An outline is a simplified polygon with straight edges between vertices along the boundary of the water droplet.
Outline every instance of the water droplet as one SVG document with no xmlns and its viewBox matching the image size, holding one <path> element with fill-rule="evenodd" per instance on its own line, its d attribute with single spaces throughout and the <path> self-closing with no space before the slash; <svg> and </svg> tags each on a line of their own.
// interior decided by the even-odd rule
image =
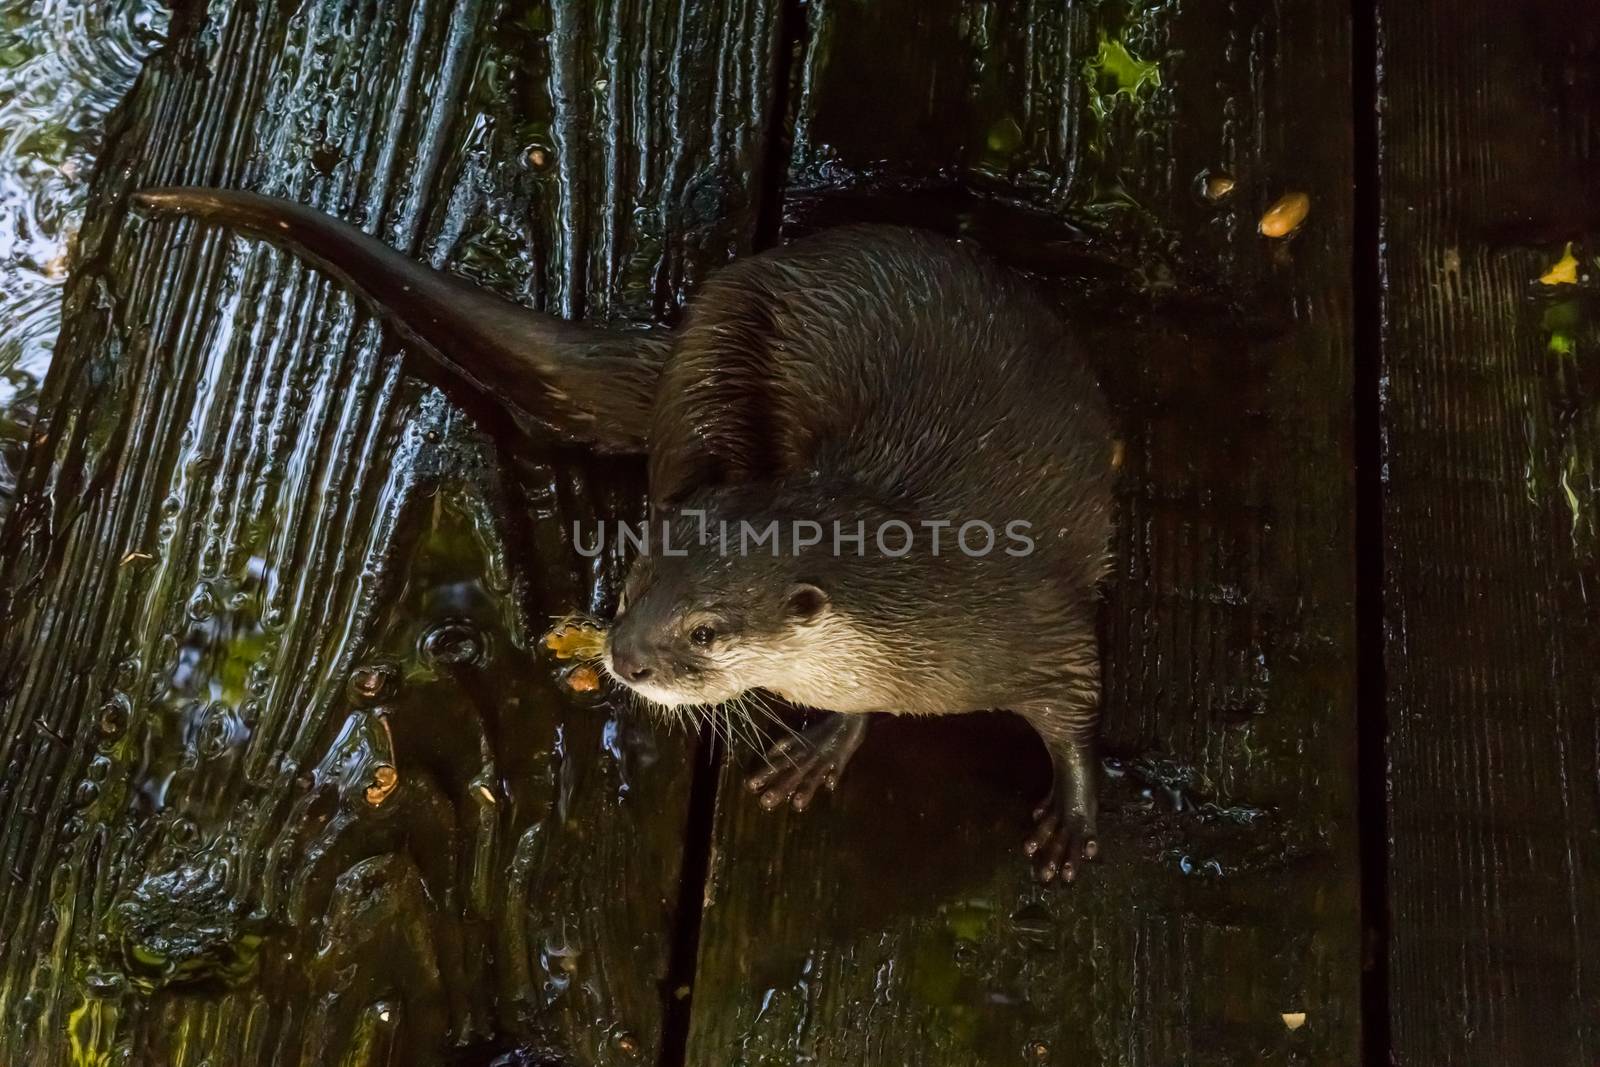
<svg viewBox="0 0 1600 1067">
<path fill-rule="evenodd" d="M 393 697 L 399 686 L 399 672 L 392 664 L 370 663 L 358 666 L 352 671 L 349 681 L 349 691 L 352 699 L 362 704 L 380 703 Z"/>
<path fill-rule="evenodd" d="M 461 666 L 480 663 L 486 658 L 486 637 L 474 623 L 464 620 L 453 620 L 438 624 L 424 634 L 421 643 L 421 652 L 424 659 L 436 666 Z"/>
<path fill-rule="evenodd" d="M 566 676 L 566 682 L 571 691 L 587 693 L 597 691 L 600 687 L 600 676 L 593 666 L 581 665 L 575 668 Z"/>
<path fill-rule="evenodd" d="M 204 758 L 213 759 L 218 758 L 227 751 L 233 741 L 233 731 L 229 709 L 223 704 L 212 704 L 204 711 L 200 731 L 199 749 Z"/>
<path fill-rule="evenodd" d="M 130 714 L 126 698 L 119 695 L 102 706 L 98 721 L 98 727 L 101 737 L 107 740 L 113 740 L 122 736 L 126 728 Z"/>
<path fill-rule="evenodd" d="M 100 796 L 100 786 L 92 781 L 85 780 L 79 783 L 74 795 L 74 803 L 81 807 L 90 805 Z"/>
<path fill-rule="evenodd" d="M 532 170 L 539 173 L 546 173 L 551 167 L 554 160 L 554 153 L 546 146 L 536 142 L 526 148 L 523 155 L 524 162 Z"/>
<path fill-rule="evenodd" d="M 187 608 L 190 618 L 197 622 L 202 622 L 208 620 L 216 614 L 220 606 L 215 593 L 209 582 L 201 582 L 191 597 Z"/>
<path fill-rule="evenodd" d="M 173 821 L 170 836 L 171 842 L 181 848 L 190 848 L 200 841 L 200 828 L 193 818 L 179 817 Z"/>
<path fill-rule="evenodd" d="M 90 761 L 86 770 L 86 776 L 91 782 L 102 783 L 106 780 L 112 767 L 112 761 L 104 756 L 97 756 Z"/>
<path fill-rule="evenodd" d="M 1208 169 L 1201 172 L 1196 179 L 1196 190 L 1204 200 L 1213 203 L 1223 200 L 1233 192 L 1236 186 L 1236 179 L 1226 171 Z"/>
<path fill-rule="evenodd" d="M 114 972 L 104 971 L 89 972 L 85 977 L 85 986 L 90 996 L 105 998 L 117 996 L 121 994 L 127 982 L 123 976 Z"/>
</svg>

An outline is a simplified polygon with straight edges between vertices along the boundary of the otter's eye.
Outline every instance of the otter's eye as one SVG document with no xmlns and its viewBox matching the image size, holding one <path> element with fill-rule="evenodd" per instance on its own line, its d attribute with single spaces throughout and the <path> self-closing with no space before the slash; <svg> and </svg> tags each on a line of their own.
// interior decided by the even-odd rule
<svg viewBox="0 0 1600 1067">
<path fill-rule="evenodd" d="M 706 647 L 711 644 L 715 636 L 714 630 L 710 626 L 702 625 L 696 627 L 691 631 L 690 640 L 695 646 Z"/>
</svg>

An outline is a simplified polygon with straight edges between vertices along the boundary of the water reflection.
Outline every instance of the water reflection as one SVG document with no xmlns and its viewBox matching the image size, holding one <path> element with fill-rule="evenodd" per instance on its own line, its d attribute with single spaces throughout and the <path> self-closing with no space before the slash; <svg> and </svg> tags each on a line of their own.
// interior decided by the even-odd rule
<svg viewBox="0 0 1600 1067">
<path fill-rule="evenodd" d="M 100 147 L 108 114 L 131 86 L 145 57 L 162 41 L 168 20 L 164 6 L 156 0 L 0 0 L 0 519 L 9 505 L 16 467 L 60 324 L 61 290 L 66 277 L 69 248 L 85 207 L 89 174 Z"/>
</svg>

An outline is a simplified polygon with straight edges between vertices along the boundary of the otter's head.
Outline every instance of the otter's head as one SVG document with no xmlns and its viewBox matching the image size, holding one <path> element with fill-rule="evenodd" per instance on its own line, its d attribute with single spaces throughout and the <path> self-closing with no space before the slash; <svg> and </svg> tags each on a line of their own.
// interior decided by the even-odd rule
<svg viewBox="0 0 1600 1067">
<path fill-rule="evenodd" d="M 785 669 L 828 625 L 832 612 L 830 597 L 806 566 L 817 561 L 786 554 L 723 552 L 715 536 L 699 545 L 687 525 L 674 525 L 674 554 L 664 554 L 656 544 L 654 553 L 640 556 L 631 567 L 602 658 L 609 674 L 653 703 L 670 706 L 719 704 L 755 688 L 780 689 Z"/>
</svg>

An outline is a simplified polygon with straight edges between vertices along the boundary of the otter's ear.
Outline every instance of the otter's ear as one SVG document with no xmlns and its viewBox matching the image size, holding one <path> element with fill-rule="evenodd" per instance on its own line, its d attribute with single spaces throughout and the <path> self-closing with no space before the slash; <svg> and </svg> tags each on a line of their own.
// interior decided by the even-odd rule
<svg viewBox="0 0 1600 1067">
<path fill-rule="evenodd" d="M 811 583 L 798 583 L 790 587 L 787 602 L 787 607 L 791 617 L 804 620 L 812 619 L 822 614 L 829 604 L 829 597 L 823 589 Z"/>
</svg>

